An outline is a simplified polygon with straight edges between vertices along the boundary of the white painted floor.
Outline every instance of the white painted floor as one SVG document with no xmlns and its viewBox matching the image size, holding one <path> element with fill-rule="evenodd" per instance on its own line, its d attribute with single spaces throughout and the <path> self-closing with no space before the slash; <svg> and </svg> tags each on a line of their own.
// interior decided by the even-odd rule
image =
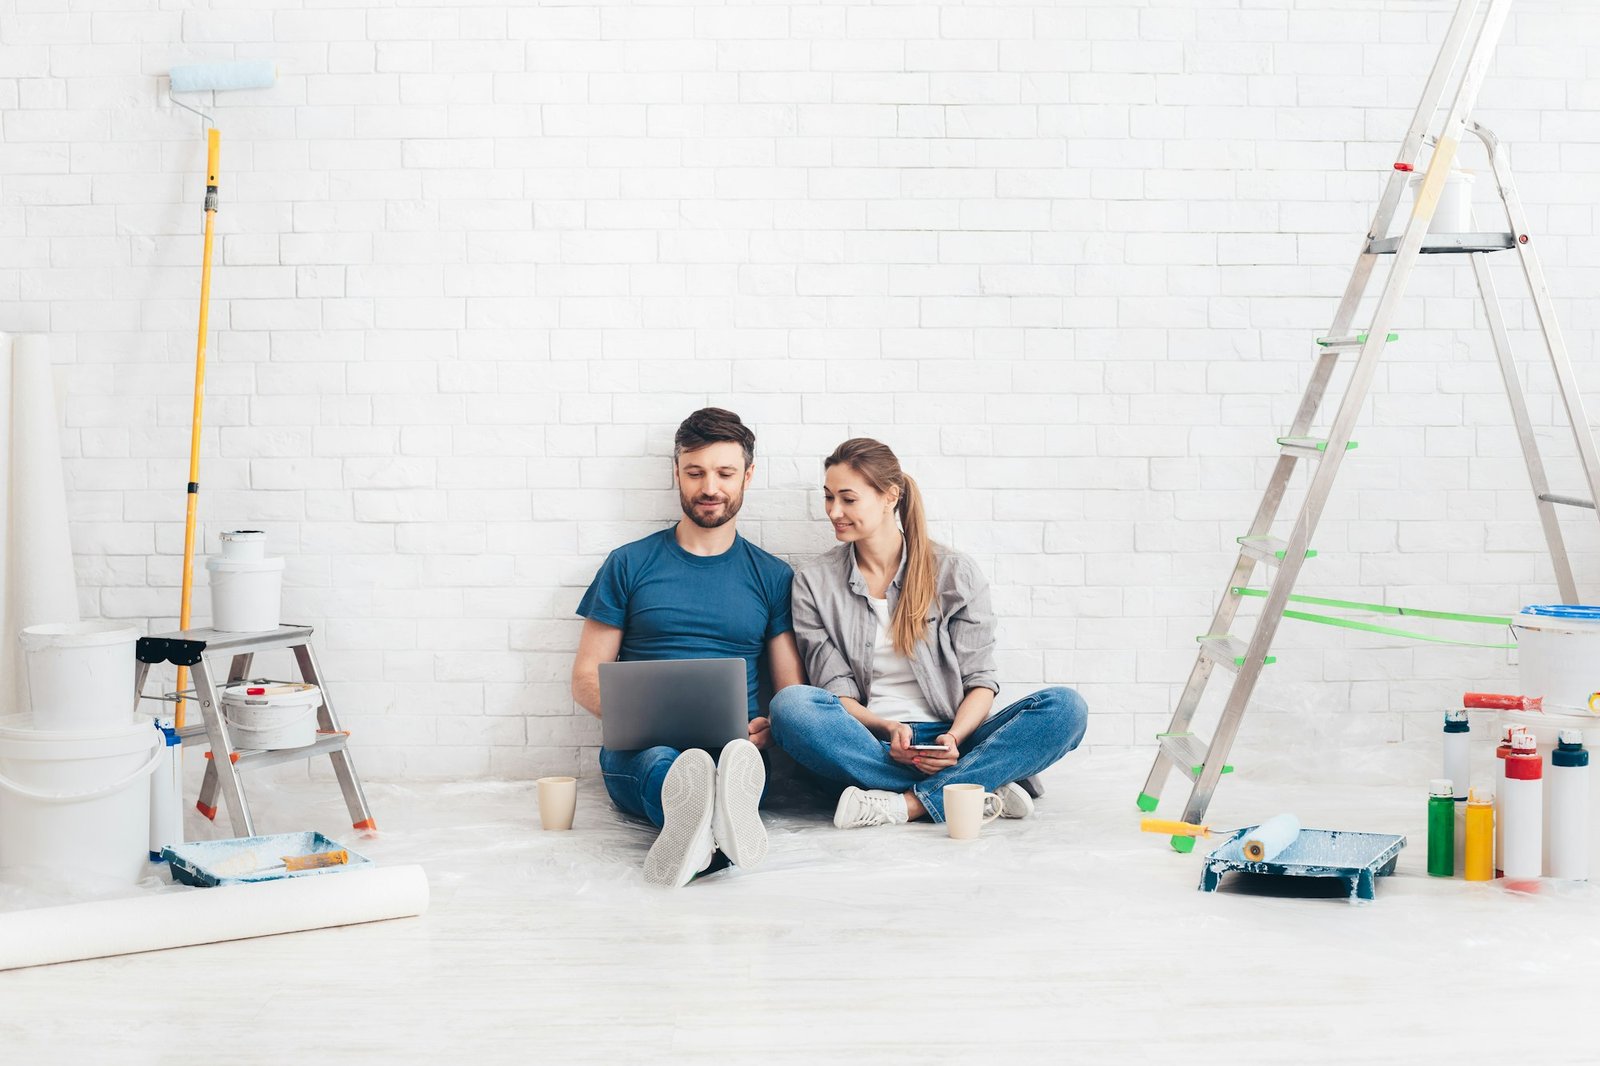
<svg viewBox="0 0 1600 1066">
<path fill-rule="evenodd" d="M 529 783 L 369 788 L 384 835 L 364 842 L 338 831 L 344 814 L 332 784 L 256 788 L 263 831 L 321 828 L 382 863 L 422 862 L 432 880 L 432 910 L 415 919 L 0 973 L 0 1063 L 87 1063 L 588 1063 L 726 1062 L 809 1063 L 1600 1062 L 1591 1004 L 1600 993 L 1600 886 L 1548 884 L 1538 895 L 1425 877 L 1425 788 L 1434 754 L 1386 746 L 1322 759 L 1323 780 L 1300 781 L 1295 759 L 1239 757 L 1212 810 L 1212 824 L 1231 827 L 1291 809 L 1309 826 L 1405 833 L 1411 842 L 1373 904 L 1197 889 L 1202 848 L 1187 857 L 1138 832 L 1134 802 L 1149 756 L 1125 750 L 1078 753 L 1054 770 L 1034 820 L 993 823 L 979 842 L 951 842 L 933 825 L 837 832 L 823 809 L 772 817 L 773 853 L 762 869 L 724 872 L 676 892 L 647 889 L 639 870 L 650 836 L 612 814 L 597 778 L 584 779 L 574 832 L 539 830 Z M 1181 783 L 1173 781 L 1163 813 L 1175 817 Z M 13 889 L 0 906 L 31 902 Z"/>
</svg>

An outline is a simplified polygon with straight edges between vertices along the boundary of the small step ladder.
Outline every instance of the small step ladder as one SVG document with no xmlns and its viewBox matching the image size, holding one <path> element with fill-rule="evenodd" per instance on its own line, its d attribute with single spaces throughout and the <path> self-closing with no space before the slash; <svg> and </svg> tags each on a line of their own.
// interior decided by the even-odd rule
<svg viewBox="0 0 1600 1066">
<path fill-rule="evenodd" d="M 1320 339 L 1313 372 L 1290 430 L 1278 440 L 1279 458 L 1209 626 L 1168 729 L 1160 735 L 1157 755 L 1137 804 L 1142 811 L 1154 811 L 1171 769 L 1180 769 L 1193 783 L 1182 821 L 1202 823 L 1252 693 L 1263 668 L 1275 660 L 1268 653 L 1303 564 L 1316 553 L 1308 548 L 1344 456 L 1357 445 L 1351 437 L 1387 342 L 1397 339 L 1390 329 L 1419 254 L 1465 255 L 1473 268 L 1561 596 L 1565 602 L 1580 602 L 1554 507 L 1593 508 L 1600 499 L 1600 460 L 1555 315 L 1554 307 L 1505 152 L 1495 134 L 1469 118 L 1511 6 L 1511 0 L 1460 0 L 1329 331 Z M 1526 279 L 1587 483 L 1588 497 L 1552 493 L 1540 455 L 1487 261 L 1488 254 L 1514 249 Z M 1427 233 L 1462 137 L 1469 133 L 1484 142 L 1510 231 L 1440 235 Z M 1235 676 L 1210 745 L 1193 735 L 1190 727 L 1207 683 L 1218 666 Z M 1276 571 L 1251 636 L 1246 640 L 1229 633 L 1257 564 Z M 1271 537 L 1271 530 L 1298 463 L 1314 463 L 1312 479 L 1287 541 Z M 1355 367 L 1326 435 L 1314 436 L 1312 426 L 1341 356 L 1355 354 Z M 1402 235 L 1386 237 L 1405 185 L 1416 168 L 1426 143 L 1434 149 Z M 1351 328 L 1380 257 L 1393 257 L 1368 329 Z M 1437 138 L 1426 132 L 1457 70 L 1454 98 Z M 1181 852 L 1193 849 L 1194 837 L 1173 837 L 1172 846 Z"/>
<path fill-rule="evenodd" d="M 203 722 L 177 731 L 182 742 L 205 737 L 211 748 L 196 809 L 212 821 L 216 817 L 219 788 L 227 803 L 232 826 L 238 837 L 256 835 L 242 781 L 243 771 L 323 755 L 329 756 L 356 830 L 377 830 L 347 750 L 348 733 L 338 723 L 311 644 L 314 627 L 285 625 L 260 633 L 236 633 L 196 628 L 137 640 L 136 697 L 174 701 L 192 698 L 200 704 Z M 323 701 L 318 710 L 318 739 L 307 747 L 268 750 L 238 749 L 232 743 L 209 656 L 232 656 L 225 685 L 248 679 L 255 654 L 285 647 L 293 652 L 303 682 L 318 687 Z M 165 662 L 191 670 L 194 682 L 193 691 L 157 697 L 143 696 L 150 667 Z"/>
</svg>

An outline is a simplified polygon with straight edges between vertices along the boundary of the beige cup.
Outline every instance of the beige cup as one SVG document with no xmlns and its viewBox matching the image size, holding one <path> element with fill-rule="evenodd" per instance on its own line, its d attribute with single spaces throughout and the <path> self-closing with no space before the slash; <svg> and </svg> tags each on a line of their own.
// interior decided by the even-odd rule
<svg viewBox="0 0 1600 1066">
<path fill-rule="evenodd" d="M 573 824 L 576 802 L 576 779 L 568 776 L 554 776 L 537 779 L 539 813 L 542 826 L 545 830 L 570 830 Z"/>
<path fill-rule="evenodd" d="M 953 839 L 974 839 L 978 837 L 982 826 L 998 817 L 1002 801 L 992 793 L 985 792 L 979 784 L 952 784 L 944 786 L 943 793 L 946 823 L 949 837 Z M 983 814 L 985 799 L 994 799 L 995 812 L 986 816 Z"/>
</svg>

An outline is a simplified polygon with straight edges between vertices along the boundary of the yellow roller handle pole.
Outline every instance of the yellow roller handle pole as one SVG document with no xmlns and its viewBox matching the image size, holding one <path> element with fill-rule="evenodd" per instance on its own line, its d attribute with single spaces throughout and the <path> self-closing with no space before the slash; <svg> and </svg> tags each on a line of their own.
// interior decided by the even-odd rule
<svg viewBox="0 0 1600 1066">
<path fill-rule="evenodd" d="M 205 367 L 214 225 L 217 204 L 220 145 L 220 132 L 214 126 L 207 131 L 207 175 L 201 285 L 192 414 L 190 457 L 187 493 L 180 618 L 180 629 L 186 630 L 190 627 L 198 496 Z M 179 731 L 185 726 L 185 705 L 181 697 L 176 704 L 174 724 Z M 181 693 L 187 686 L 188 670 L 180 665 L 177 672 L 177 691 Z"/>
<path fill-rule="evenodd" d="M 1146 817 L 1141 820 L 1140 828 L 1142 832 L 1158 833 L 1179 836 L 1201 837 L 1210 836 L 1210 825 L 1197 825 L 1180 821 Z"/>
</svg>

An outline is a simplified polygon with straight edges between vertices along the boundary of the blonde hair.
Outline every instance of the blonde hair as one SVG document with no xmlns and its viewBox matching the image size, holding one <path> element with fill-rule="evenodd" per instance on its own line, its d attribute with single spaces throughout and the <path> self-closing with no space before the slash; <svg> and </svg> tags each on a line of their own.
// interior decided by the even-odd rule
<svg viewBox="0 0 1600 1066">
<path fill-rule="evenodd" d="M 937 580 L 937 564 L 933 544 L 928 535 L 923 501 L 917 483 L 902 469 L 897 457 L 887 445 L 869 438 L 853 438 L 840 444 L 824 462 L 825 469 L 843 463 L 862 476 L 878 492 L 887 495 L 892 490 L 898 490 L 896 510 L 906 542 L 906 571 L 890 627 L 894 649 L 897 654 L 909 657 L 914 646 L 927 635 L 927 616 L 935 596 Z"/>
</svg>

